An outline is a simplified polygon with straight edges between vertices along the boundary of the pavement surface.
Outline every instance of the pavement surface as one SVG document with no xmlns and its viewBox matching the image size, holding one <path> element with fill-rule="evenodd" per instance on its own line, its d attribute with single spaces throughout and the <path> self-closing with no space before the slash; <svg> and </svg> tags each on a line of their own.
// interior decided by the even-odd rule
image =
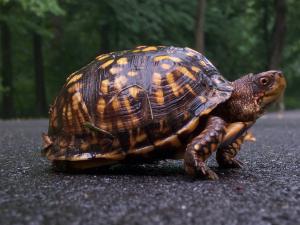
<svg viewBox="0 0 300 225">
<path fill-rule="evenodd" d="M 300 111 L 294 111 L 284 114 L 280 120 L 276 114 L 269 114 L 258 121 L 253 130 L 258 142 L 245 144 L 238 158 L 245 162 L 244 169 L 219 170 L 213 156 L 209 164 L 221 178 L 217 181 L 193 180 L 184 175 L 182 161 L 163 161 L 158 164 L 146 165 L 117 166 L 105 172 L 101 172 L 85 174 L 70 174 L 54 172 L 47 160 L 40 157 L 41 133 L 47 131 L 47 120 L 24 120 L 0 121 L 0 224 L 129 224 L 185 224 L 240 225 L 244 224 L 267 225 L 283 225 L 287 224 L 296 225 L 300 224 Z"/>
</svg>

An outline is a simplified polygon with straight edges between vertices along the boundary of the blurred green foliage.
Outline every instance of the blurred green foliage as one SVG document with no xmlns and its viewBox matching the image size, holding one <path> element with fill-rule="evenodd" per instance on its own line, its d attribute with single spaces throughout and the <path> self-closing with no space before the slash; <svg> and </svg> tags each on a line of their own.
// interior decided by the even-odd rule
<svg viewBox="0 0 300 225">
<path fill-rule="evenodd" d="M 101 53 L 132 48 L 138 45 L 166 45 L 194 47 L 194 34 L 197 0 L 100 0 L 80 1 L 76 0 L 0 0 L 0 21 L 4 21 L 9 25 L 12 36 L 12 55 L 15 109 L 15 116 L 31 117 L 35 108 L 33 44 L 31 32 L 36 32 L 43 38 L 43 44 L 45 83 L 48 103 L 52 102 L 68 75 L 90 62 L 93 58 Z M 229 1 L 209 0 L 206 7 L 205 22 L 205 54 L 218 68 L 225 77 L 232 80 L 246 73 L 263 71 L 267 69 L 268 59 L 269 38 L 272 31 L 274 20 L 273 0 L 233 0 Z M 300 27 L 298 23 L 300 12 L 300 1 L 294 0 L 287 0 L 288 11 L 287 16 L 287 30 L 283 58 L 281 67 L 288 79 L 288 87 L 285 101 L 287 108 L 295 108 L 300 107 Z M 0 86 L 0 98 L 6 89 Z"/>
</svg>

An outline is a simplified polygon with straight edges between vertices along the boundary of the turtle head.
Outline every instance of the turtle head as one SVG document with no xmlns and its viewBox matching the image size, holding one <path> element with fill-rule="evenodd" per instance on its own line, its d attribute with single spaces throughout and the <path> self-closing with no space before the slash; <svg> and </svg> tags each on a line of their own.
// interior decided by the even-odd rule
<svg viewBox="0 0 300 225">
<path fill-rule="evenodd" d="M 256 103 L 261 109 L 263 111 L 270 105 L 275 102 L 279 100 L 282 96 L 286 87 L 286 81 L 281 71 L 271 70 L 272 71 L 268 71 L 257 74 L 252 76 L 252 85 L 253 93 Z"/>
<path fill-rule="evenodd" d="M 272 70 L 256 74 L 248 74 L 233 82 L 234 89 L 232 94 L 229 100 L 224 103 L 226 107 L 222 107 L 222 112 L 226 119 L 230 121 L 254 121 L 263 114 L 266 109 L 273 103 L 279 100 L 283 94 L 286 87 L 286 82 L 284 77 L 281 71 Z"/>
</svg>

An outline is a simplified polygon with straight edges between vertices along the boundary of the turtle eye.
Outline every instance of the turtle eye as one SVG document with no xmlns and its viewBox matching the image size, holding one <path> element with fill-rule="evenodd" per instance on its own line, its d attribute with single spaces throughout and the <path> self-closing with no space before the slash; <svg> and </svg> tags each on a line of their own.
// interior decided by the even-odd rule
<svg viewBox="0 0 300 225">
<path fill-rule="evenodd" d="M 261 77 L 259 80 L 259 81 L 262 86 L 266 86 L 269 85 L 270 81 L 271 80 L 267 77 Z"/>
</svg>

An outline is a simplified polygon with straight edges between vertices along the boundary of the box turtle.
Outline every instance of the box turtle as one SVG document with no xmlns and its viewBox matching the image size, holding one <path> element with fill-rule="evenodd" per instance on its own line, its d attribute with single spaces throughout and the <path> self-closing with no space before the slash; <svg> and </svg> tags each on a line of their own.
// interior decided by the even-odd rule
<svg viewBox="0 0 300 225">
<path fill-rule="evenodd" d="M 184 48 L 160 46 L 140 46 L 135 49 L 104 54 L 99 56 L 89 64 L 68 77 L 65 84 L 50 109 L 50 116 L 48 134 L 43 134 L 44 146 L 42 153 L 56 165 L 60 165 L 71 170 L 84 169 L 120 163 L 141 163 L 164 159 L 184 159 L 184 167 L 187 174 L 216 180 L 218 176 L 205 163 L 206 159 L 215 151 L 218 164 L 225 168 L 240 167 L 242 163 L 235 158 L 247 134 L 247 131 L 262 114 L 267 107 L 282 95 L 286 86 L 285 79 L 282 72 L 274 70 L 255 74 L 248 74 L 232 82 L 226 80 L 212 64 L 212 63 L 201 54 L 189 48 Z"/>
</svg>

